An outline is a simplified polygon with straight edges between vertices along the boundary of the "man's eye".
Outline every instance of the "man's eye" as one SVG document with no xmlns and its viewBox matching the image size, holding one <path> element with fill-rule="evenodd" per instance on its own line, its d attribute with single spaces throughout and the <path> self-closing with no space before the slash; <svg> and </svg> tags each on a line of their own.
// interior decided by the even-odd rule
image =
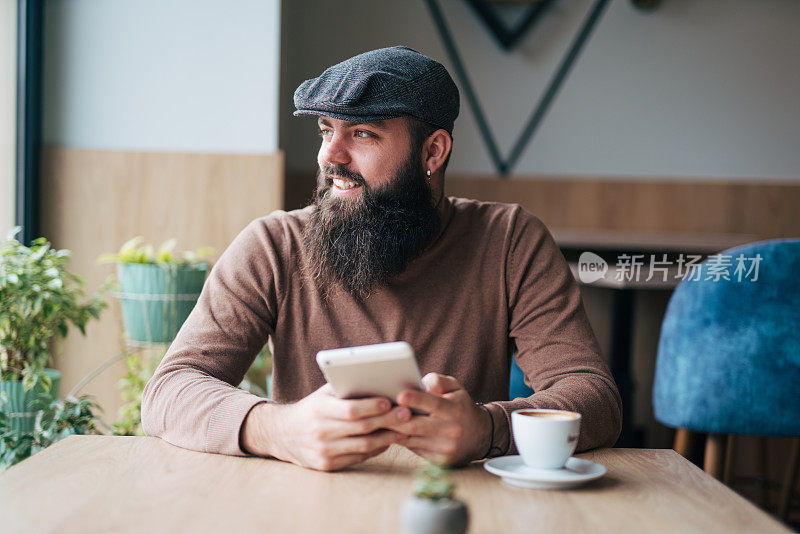
<svg viewBox="0 0 800 534">
<path fill-rule="evenodd" d="M 373 134 L 369 132 L 362 130 L 356 130 L 355 133 L 356 137 L 367 138 L 373 137 Z"/>
<path fill-rule="evenodd" d="M 321 137 L 325 137 L 329 135 L 330 134 L 330 130 L 326 129 L 319 129 L 318 131 L 318 135 Z"/>
</svg>

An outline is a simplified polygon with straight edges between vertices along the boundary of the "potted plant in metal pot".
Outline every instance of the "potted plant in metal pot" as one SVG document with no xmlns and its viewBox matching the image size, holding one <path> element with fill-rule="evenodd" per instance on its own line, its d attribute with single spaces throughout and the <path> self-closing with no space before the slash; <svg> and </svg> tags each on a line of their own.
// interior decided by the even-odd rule
<svg viewBox="0 0 800 534">
<path fill-rule="evenodd" d="M 195 305 L 201 292 L 210 265 L 203 259 L 215 253 L 214 248 L 206 247 L 179 254 L 175 252 L 176 239 L 169 239 L 156 250 L 151 244 L 143 243 L 143 238 L 138 236 L 123 244 L 117 253 L 100 255 L 98 263 L 116 263 L 118 287 L 116 295 L 120 298 L 126 349 L 119 357 L 124 357 L 127 373 L 119 382 L 124 403 L 118 412 L 118 420 L 110 427 L 114 435 L 142 435 L 141 422 L 141 397 L 144 386 L 163 357 L 167 347 L 173 340 Z"/>
<path fill-rule="evenodd" d="M 447 469 L 430 461 L 415 471 L 414 496 L 407 499 L 402 506 L 401 517 L 407 532 L 417 534 L 462 534 L 466 531 L 468 524 L 468 511 L 466 505 L 460 500 L 453 498 L 454 484 L 449 478 Z"/>
<path fill-rule="evenodd" d="M 52 361 L 51 345 L 54 339 L 67 337 L 70 325 L 75 326 L 85 335 L 85 327 L 92 318 L 97 319 L 106 305 L 102 299 L 103 288 L 99 293 L 88 299 L 84 296 L 82 279 L 65 268 L 70 254 L 69 250 L 54 250 L 45 238 L 37 238 L 29 248 L 15 239 L 21 228 L 17 227 L 9 233 L 0 250 L 0 397 L 6 430 L 31 434 L 34 430 L 37 414 L 57 397 L 61 374 L 57 370 L 46 368 Z"/>
<path fill-rule="evenodd" d="M 138 236 L 125 243 L 117 254 L 105 254 L 99 257 L 99 263 L 116 263 L 125 332 L 128 342 L 146 344 L 171 342 L 195 305 L 203 286 L 209 266 L 202 258 L 215 253 L 214 248 L 205 247 L 194 251 L 188 251 L 179 256 L 174 251 L 176 240 L 172 239 L 166 242 L 156 251 L 152 245 L 142 243 L 142 237 Z"/>
</svg>

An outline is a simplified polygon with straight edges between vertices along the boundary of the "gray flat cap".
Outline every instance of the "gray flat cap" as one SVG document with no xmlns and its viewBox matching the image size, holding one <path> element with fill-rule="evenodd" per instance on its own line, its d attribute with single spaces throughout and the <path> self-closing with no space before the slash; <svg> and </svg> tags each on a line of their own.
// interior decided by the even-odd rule
<svg viewBox="0 0 800 534">
<path fill-rule="evenodd" d="M 322 115 L 353 122 L 363 122 L 388 119 L 408 115 L 452 133 L 454 122 L 459 112 L 459 91 L 443 64 L 405 46 L 395 46 L 371 51 L 355 56 L 327 69 L 318 77 L 304 81 L 294 93 L 295 115 Z"/>
</svg>

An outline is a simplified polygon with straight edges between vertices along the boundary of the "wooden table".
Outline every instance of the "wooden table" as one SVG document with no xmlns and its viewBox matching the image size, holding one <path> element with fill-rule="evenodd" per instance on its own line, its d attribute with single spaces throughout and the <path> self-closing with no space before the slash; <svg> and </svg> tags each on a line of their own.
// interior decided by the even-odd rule
<svg viewBox="0 0 800 534">
<path fill-rule="evenodd" d="M 379 457 L 350 470 L 334 473 L 316 472 L 274 460 L 220 456 L 183 450 L 155 438 L 71 436 L 0 475 L 0 530 L 6 534 L 40 532 L 113 532 L 180 533 L 184 532 L 369 533 L 402 532 L 398 519 L 399 506 L 411 492 L 412 470 L 421 461 L 405 449 L 395 446 Z M 781 524 L 670 450 L 604 449 L 578 455 L 608 466 L 607 476 L 580 489 L 549 491 L 524 489 L 508 486 L 476 464 L 453 472 L 458 496 L 467 502 L 471 514 L 470 533 L 593 532 L 789 532 Z"/>
</svg>

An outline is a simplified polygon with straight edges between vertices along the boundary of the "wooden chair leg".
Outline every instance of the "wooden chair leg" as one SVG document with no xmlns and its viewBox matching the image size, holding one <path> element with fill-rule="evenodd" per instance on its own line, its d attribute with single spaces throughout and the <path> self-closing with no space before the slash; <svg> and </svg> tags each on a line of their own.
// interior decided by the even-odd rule
<svg viewBox="0 0 800 534">
<path fill-rule="evenodd" d="M 705 448 L 704 463 L 704 469 L 708 474 L 717 479 L 721 479 L 722 475 L 726 445 L 726 440 L 727 436 L 723 434 L 708 434 Z"/>
<path fill-rule="evenodd" d="M 685 458 L 690 459 L 692 452 L 693 445 L 695 434 L 686 428 L 678 428 L 676 430 L 673 449 Z"/>
<path fill-rule="evenodd" d="M 731 434 L 727 436 L 727 445 L 725 453 L 723 475 L 722 480 L 724 484 L 730 486 L 730 482 L 732 478 L 732 474 L 734 454 L 734 435 Z"/>
<path fill-rule="evenodd" d="M 787 468 L 785 472 L 778 504 L 778 517 L 785 523 L 788 517 L 789 506 L 800 464 L 800 438 L 793 438 L 791 442 L 790 454 Z"/>
<path fill-rule="evenodd" d="M 763 436 L 759 436 L 757 441 L 758 467 L 758 473 L 760 474 L 762 482 L 760 489 L 760 504 L 762 508 L 767 509 L 770 507 L 769 498 L 769 490 L 767 486 L 769 478 L 768 445 L 769 445 L 767 438 Z"/>
</svg>

